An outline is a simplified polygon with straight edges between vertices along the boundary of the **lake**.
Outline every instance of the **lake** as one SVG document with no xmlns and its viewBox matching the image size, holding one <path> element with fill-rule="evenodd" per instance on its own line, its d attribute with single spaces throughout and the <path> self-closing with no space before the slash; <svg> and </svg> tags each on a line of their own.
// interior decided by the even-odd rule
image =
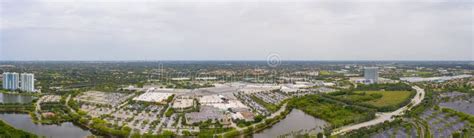
<svg viewBox="0 0 474 138">
<path fill-rule="evenodd" d="M 300 110 L 294 109 L 287 116 L 287 117 L 271 127 L 253 135 L 253 137 L 258 138 L 271 138 L 282 136 L 292 137 L 293 134 L 303 134 L 308 133 L 316 135 L 317 133 L 325 131 L 323 129 L 328 123 L 323 120 L 316 118 L 313 117 L 307 114 Z"/>
<path fill-rule="evenodd" d="M 44 136 L 50 138 L 82 138 L 88 136 L 93 135 L 90 131 L 80 128 L 69 122 L 65 123 L 63 123 L 60 125 L 44 125 L 34 124 L 28 114 L 3 113 L 0 113 L 0 119 L 12 126 L 18 129 L 19 129 L 32 133 L 36 134 L 40 136 Z"/>
<path fill-rule="evenodd" d="M 0 103 L 31 103 L 34 98 L 33 96 L 29 96 L 23 95 L 14 94 L 0 93 Z"/>
</svg>

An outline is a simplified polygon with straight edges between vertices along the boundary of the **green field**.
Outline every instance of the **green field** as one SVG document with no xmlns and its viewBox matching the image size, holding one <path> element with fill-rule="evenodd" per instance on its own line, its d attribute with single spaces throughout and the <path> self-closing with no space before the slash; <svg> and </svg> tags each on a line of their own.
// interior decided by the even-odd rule
<svg viewBox="0 0 474 138">
<path fill-rule="evenodd" d="M 366 93 L 366 95 L 383 95 L 379 98 L 363 102 L 372 105 L 376 107 L 380 107 L 393 106 L 399 105 L 403 103 L 410 98 L 410 96 L 412 92 L 408 91 L 357 91 L 354 93 Z"/>
<path fill-rule="evenodd" d="M 323 70 L 324 71 L 320 71 L 319 74 L 319 75 L 323 76 L 332 75 L 335 73 L 329 71 Z"/>
<path fill-rule="evenodd" d="M 307 96 L 293 99 L 289 104 L 290 107 L 293 107 L 301 110 L 308 114 L 313 116 L 327 121 L 331 123 L 332 127 L 338 127 L 354 123 L 363 122 L 372 119 L 375 115 L 373 112 L 362 109 L 348 105 L 343 105 L 336 103 L 334 103 L 316 95 L 309 95 Z"/>
<path fill-rule="evenodd" d="M 370 108 L 376 109 L 381 112 L 393 111 L 409 103 L 411 97 L 413 97 L 416 93 L 412 91 L 374 91 L 370 90 L 364 91 L 352 91 L 338 92 L 332 93 L 327 96 L 333 99 L 344 102 L 348 104 L 353 104 L 363 106 Z"/>
</svg>

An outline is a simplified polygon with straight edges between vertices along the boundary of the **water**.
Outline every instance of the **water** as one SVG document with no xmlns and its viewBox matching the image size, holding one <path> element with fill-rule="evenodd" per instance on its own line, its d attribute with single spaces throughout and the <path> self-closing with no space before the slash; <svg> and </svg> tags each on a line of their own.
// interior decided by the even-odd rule
<svg viewBox="0 0 474 138">
<path fill-rule="evenodd" d="M 0 93 L 0 103 L 31 103 L 34 98 L 33 96 L 29 96 L 14 94 Z"/>
<path fill-rule="evenodd" d="M 329 124 L 323 120 L 316 118 L 313 117 L 307 114 L 300 110 L 294 109 L 288 114 L 286 118 L 282 120 L 270 128 L 264 130 L 258 133 L 253 135 L 253 137 L 258 138 L 263 138 L 278 137 L 284 135 L 291 137 L 292 136 L 291 134 L 299 132 L 301 134 L 309 133 L 315 135 L 320 132 L 323 132 L 323 128 Z"/>
<path fill-rule="evenodd" d="M 0 113 L 0 119 L 12 126 L 18 129 L 19 129 L 32 133 L 36 134 L 40 136 L 44 136 L 50 138 L 82 138 L 88 136 L 93 135 L 90 131 L 80 128 L 69 122 L 67 123 L 63 123 L 60 125 L 44 125 L 34 124 L 28 114 L 18 114 L 4 113 Z"/>
</svg>

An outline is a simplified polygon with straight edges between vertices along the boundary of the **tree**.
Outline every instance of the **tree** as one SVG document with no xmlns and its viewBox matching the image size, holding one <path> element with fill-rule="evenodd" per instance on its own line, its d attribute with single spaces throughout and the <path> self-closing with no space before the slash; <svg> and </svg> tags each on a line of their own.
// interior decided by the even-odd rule
<svg viewBox="0 0 474 138">
<path fill-rule="evenodd" d="M 317 134 L 317 138 L 324 138 L 323 132 L 322 134 L 321 132 Z"/>
</svg>

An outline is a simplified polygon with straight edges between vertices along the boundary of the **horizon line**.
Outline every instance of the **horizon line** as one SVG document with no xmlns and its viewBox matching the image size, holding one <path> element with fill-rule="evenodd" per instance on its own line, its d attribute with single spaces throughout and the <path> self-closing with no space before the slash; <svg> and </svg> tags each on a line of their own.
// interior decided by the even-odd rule
<svg viewBox="0 0 474 138">
<path fill-rule="evenodd" d="M 228 60 L 195 60 L 189 59 L 191 60 L 0 60 L 0 62 L 184 62 L 200 62 L 205 61 L 210 62 L 208 61 L 215 62 L 235 62 L 242 61 L 265 62 L 269 60 L 258 60 L 254 59 L 248 60 L 232 60 L 234 59 Z M 346 61 L 355 62 L 474 62 L 474 60 L 281 60 L 279 61 L 298 62 L 316 62 L 320 61 L 325 62 L 329 61 L 330 62 L 348 62 Z"/>
</svg>

